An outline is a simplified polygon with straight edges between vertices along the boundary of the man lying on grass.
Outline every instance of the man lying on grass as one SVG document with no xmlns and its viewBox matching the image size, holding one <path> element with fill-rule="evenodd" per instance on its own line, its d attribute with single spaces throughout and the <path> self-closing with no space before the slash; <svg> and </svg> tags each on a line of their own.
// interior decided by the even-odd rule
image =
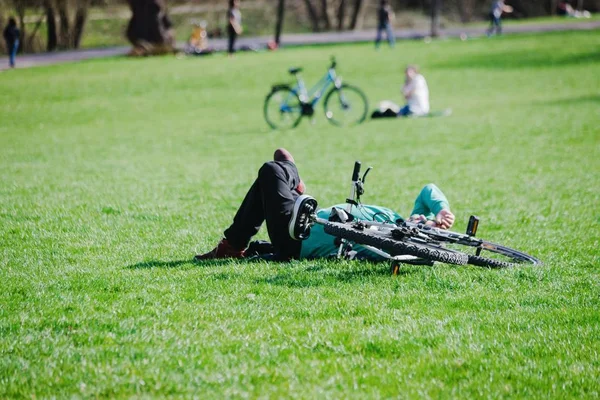
<svg viewBox="0 0 600 400">
<path fill-rule="evenodd" d="M 292 155 L 286 149 L 277 149 L 274 154 L 274 161 L 267 162 L 259 169 L 257 178 L 251 186 L 234 218 L 231 226 L 225 230 L 224 237 L 212 251 L 194 256 L 196 260 L 205 260 L 227 258 L 240 258 L 255 255 L 256 251 L 248 251 L 251 239 L 259 230 L 265 220 L 271 244 L 268 249 L 273 255 L 271 259 L 279 261 L 288 261 L 292 259 L 317 258 L 331 257 L 337 254 L 336 238 L 325 233 L 322 226 L 318 225 L 313 226 L 309 237 L 303 242 L 290 237 L 290 226 L 294 227 L 298 212 L 297 199 L 305 192 L 304 184 L 300 178 Z M 448 230 L 453 224 L 455 219 L 445 195 L 434 185 L 430 184 L 424 187 L 416 198 L 410 221 L 423 222 L 429 225 Z M 385 207 L 369 205 L 364 205 L 359 208 L 353 206 L 351 213 L 355 219 L 374 221 L 396 221 L 402 218 L 399 214 Z M 357 245 L 355 249 L 357 259 L 384 260 L 381 256 Z M 318 210 L 317 215 L 322 218 L 328 218 L 333 207 L 345 208 L 345 204 Z M 255 243 L 250 248 L 258 248 Z"/>
</svg>

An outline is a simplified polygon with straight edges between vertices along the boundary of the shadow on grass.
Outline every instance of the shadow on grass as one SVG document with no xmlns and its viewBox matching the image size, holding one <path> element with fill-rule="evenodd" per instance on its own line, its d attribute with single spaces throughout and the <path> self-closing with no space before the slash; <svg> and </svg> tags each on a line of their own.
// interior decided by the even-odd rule
<svg viewBox="0 0 600 400">
<path fill-rule="evenodd" d="M 570 65 L 574 65 L 596 63 L 600 63 L 600 52 L 594 51 L 587 53 L 571 55 L 558 54 L 554 55 L 550 55 L 545 52 L 535 52 L 527 50 L 520 50 L 518 51 L 510 51 L 498 53 L 490 53 L 483 55 L 466 55 L 455 60 L 436 64 L 437 67 L 446 68 L 478 68 L 501 69 L 515 69 L 535 67 L 560 67 Z"/>
<path fill-rule="evenodd" d="M 389 263 L 385 262 L 380 263 L 372 262 L 358 262 L 352 263 L 349 269 L 347 263 L 344 268 L 341 264 L 339 269 L 331 266 L 326 267 L 319 265 L 313 265 L 301 270 L 291 271 L 285 273 L 263 278 L 257 279 L 254 282 L 258 284 L 266 284 L 291 288 L 303 288 L 333 285 L 341 282 L 348 283 L 376 278 L 387 277 L 392 278 Z M 397 276 L 408 276 L 420 272 L 421 266 L 414 266 L 408 265 L 402 267 Z"/>
<path fill-rule="evenodd" d="M 184 259 L 182 260 L 175 260 L 167 261 L 153 260 L 145 261 L 127 266 L 126 269 L 139 269 L 162 268 L 175 268 L 179 267 L 183 265 L 195 265 L 208 267 L 213 266 L 219 266 L 231 263 L 231 260 L 227 259 L 199 261 L 192 259 Z"/>
</svg>

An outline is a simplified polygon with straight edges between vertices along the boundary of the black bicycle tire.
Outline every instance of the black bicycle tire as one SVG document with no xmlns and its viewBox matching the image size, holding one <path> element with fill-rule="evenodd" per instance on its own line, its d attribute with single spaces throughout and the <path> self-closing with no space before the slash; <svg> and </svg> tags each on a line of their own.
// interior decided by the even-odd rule
<svg viewBox="0 0 600 400">
<path fill-rule="evenodd" d="M 540 265 L 542 264 L 540 260 L 526 253 L 508 247 L 485 241 L 483 241 L 483 246 L 486 250 L 498 254 L 499 254 L 516 261 L 512 262 L 488 258 L 483 256 L 469 255 L 469 264 L 482 267 L 497 268 L 507 268 L 526 265 Z M 490 248 L 501 249 L 501 251 L 495 251 Z"/>
<path fill-rule="evenodd" d="M 434 240 L 448 243 L 459 246 L 463 246 L 473 248 L 481 247 L 482 250 L 501 255 L 513 261 L 507 261 L 485 257 L 486 256 L 468 254 L 469 259 L 468 264 L 481 267 L 498 268 L 507 268 L 526 265 L 542 265 L 541 261 L 535 257 L 521 251 L 484 240 L 479 240 L 464 234 L 451 231 L 439 230 L 433 230 L 430 228 L 421 228 L 419 231 L 435 239 Z M 459 243 L 457 240 L 463 240 Z M 466 244 L 470 242 L 473 244 Z"/>
<path fill-rule="evenodd" d="M 518 265 L 519 264 L 498 260 L 492 259 L 484 257 L 473 255 L 469 255 L 469 260 L 467 264 L 481 267 L 496 268 L 510 268 Z"/>
<path fill-rule="evenodd" d="M 339 237 L 352 241 L 359 244 L 369 245 L 380 249 L 395 255 L 406 254 L 434 261 L 458 265 L 465 265 L 468 261 L 468 255 L 463 253 L 428 244 L 422 244 L 405 242 L 390 238 L 366 229 L 360 230 L 346 224 L 333 222 L 327 222 L 324 226 L 324 231 L 332 236 Z"/>
<path fill-rule="evenodd" d="M 290 92 L 297 98 L 299 103 L 301 104 L 301 101 L 297 93 L 289 87 L 280 87 L 271 91 L 267 96 L 264 103 L 263 108 L 263 113 L 265 120 L 269 126 L 273 129 L 282 129 L 271 121 L 269 119 L 267 110 L 268 110 L 269 101 L 277 92 L 286 91 Z M 298 117 L 290 128 L 294 128 L 298 126 L 302 118 L 302 112 L 300 112 Z"/>
<path fill-rule="evenodd" d="M 364 103 L 364 112 L 361 118 L 355 122 L 347 125 L 357 125 L 365 121 L 368 113 L 368 100 L 366 96 L 362 90 L 355 86 L 347 84 L 342 84 L 341 87 L 335 87 L 330 90 L 327 94 L 324 99 L 324 110 L 327 120 L 332 124 L 338 126 L 344 126 L 344 124 L 337 123 L 334 119 L 328 116 L 328 105 L 330 97 L 336 92 L 341 89 L 345 89 L 352 90 L 359 94 L 362 99 Z"/>
</svg>

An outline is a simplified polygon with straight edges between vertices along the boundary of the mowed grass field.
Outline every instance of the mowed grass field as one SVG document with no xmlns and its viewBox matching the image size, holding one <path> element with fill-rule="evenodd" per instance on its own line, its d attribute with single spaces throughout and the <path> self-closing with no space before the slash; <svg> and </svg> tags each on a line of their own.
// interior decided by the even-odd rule
<svg viewBox="0 0 600 400">
<path fill-rule="evenodd" d="M 600 189 L 600 31 L 508 37 L 468 41 L 404 42 L 377 52 L 369 44 L 308 48 L 205 58 L 110 59 L 0 73 L 0 398 L 97 397 L 299 398 L 595 398 L 600 396 Z M 433 181 L 447 193 L 457 218 L 456 230 L 463 231 L 470 214 L 481 217 L 479 236 L 526 251 L 544 260 L 544 266 L 494 270 L 465 266 L 405 266 L 398 277 L 390 277 L 388 264 L 317 260 L 285 264 L 229 261 L 193 263 L 193 254 L 211 249 L 218 241 L 259 168 L 279 146 L 292 151 L 309 192 L 324 206 L 345 201 L 354 160 L 374 166 L 363 200 L 408 214 L 419 188 Z M 308 83 L 324 74 L 331 55 L 337 56 L 340 76 L 365 90 L 373 108 L 379 99 L 402 101 L 399 91 L 406 63 L 420 64 L 429 84 L 434 111 L 452 107 L 452 117 L 375 121 L 344 129 L 328 125 L 320 108 L 313 124 L 305 121 L 292 132 L 269 131 L 262 117 L 262 103 L 272 83 L 291 81 L 286 68 L 303 65 Z"/>
</svg>

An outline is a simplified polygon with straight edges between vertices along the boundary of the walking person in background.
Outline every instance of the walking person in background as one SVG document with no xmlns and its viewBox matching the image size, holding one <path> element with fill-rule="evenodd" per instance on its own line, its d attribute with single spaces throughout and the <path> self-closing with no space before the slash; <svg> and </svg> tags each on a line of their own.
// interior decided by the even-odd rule
<svg viewBox="0 0 600 400">
<path fill-rule="evenodd" d="M 505 4 L 504 0 L 497 0 L 493 2 L 491 11 L 490 12 L 490 26 L 487 31 L 487 37 L 491 36 L 496 30 L 496 35 L 501 35 L 502 32 L 501 19 L 503 13 L 510 13 L 514 10 L 512 7 Z"/>
<path fill-rule="evenodd" d="M 380 6 L 378 10 L 378 23 L 377 34 L 375 44 L 376 48 L 379 48 L 379 45 L 382 38 L 382 32 L 385 31 L 389 45 L 393 48 L 395 44 L 395 38 L 392 26 L 392 22 L 394 21 L 395 17 L 392 9 L 390 4 L 388 0 L 381 0 Z"/>
<path fill-rule="evenodd" d="M 239 0 L 230 0 L 230 3 L 228 13 L 228 53 L 231 57 L 235 50 L 234 47 L 237 36 L 243 32 L 242 23 L 242 18 L 241 13 L 239 7 Z"/>
<path fill-rule="evenodd" d="M 6 43 L 7 50 L 9 55 L 9 66 L 14 69 L 15 65 L 15 60 L 19 45 L 20 32 L 17 26 L 16 20 L 12 16 L 9 20 L 7 25 L 3 32 L 3 36 Z"/>
</svg>

